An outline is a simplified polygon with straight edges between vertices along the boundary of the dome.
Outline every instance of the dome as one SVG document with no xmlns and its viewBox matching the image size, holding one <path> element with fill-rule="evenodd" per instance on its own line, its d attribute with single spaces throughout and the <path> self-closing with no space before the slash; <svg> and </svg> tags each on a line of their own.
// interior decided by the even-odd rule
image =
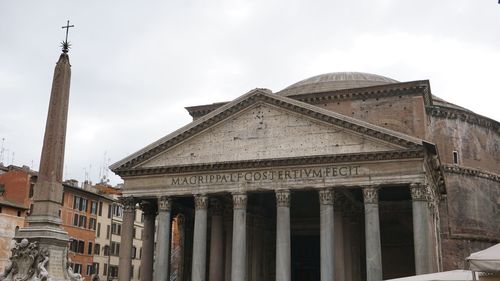
<svg viewBox="0 0 500 281">
<path fill-rule="evenodd" d="M 321 74 L 298 82 L 278 92 L 278 94 L 285 96 L 289 96 L 312 93 L 332 91 L 345 89 L 367 87 L 395 83 L 400 83 L 393 79 L 374 74 L 355 72 L 332 72 L 334 73 Z"/>
</svg>

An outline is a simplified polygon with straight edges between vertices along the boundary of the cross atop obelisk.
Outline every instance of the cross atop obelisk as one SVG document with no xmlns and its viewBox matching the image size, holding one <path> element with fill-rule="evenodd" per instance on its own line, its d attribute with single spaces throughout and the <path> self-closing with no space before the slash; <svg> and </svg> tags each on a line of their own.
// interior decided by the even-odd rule
<svg viewBox="0 0 500 281">
<path fill-rule="evenodd" d="M 70 47 L 70 43 L 68 42 L 68 38 L 69 28 L 74 27 L 74 25 L 69 25 L 69 21 L 70 23 L 69 19 L 66 26 L 62 26 L 62 29 L 66 29 L 66 34 L 65 41 L 62 42 L 62 44 L 63 50 L 62 48 L 63 53 L 68 53 Z"/>
</svg>

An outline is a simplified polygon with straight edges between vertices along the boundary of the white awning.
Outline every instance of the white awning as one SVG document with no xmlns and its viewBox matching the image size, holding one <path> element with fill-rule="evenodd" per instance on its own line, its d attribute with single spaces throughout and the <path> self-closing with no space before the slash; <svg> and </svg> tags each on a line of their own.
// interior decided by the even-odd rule
<svg viewBox="0 0 500 281">
<path fill-rule="evenodd" d="M 467 259 L 470 265 L 470 269 L 474 271 L 485 272 L 500 272 L 500 243 L 481 251 L 477 252 L 471 254 Z"/>
<path fill-rule="evenodd" d="M 413 276 L 401 278 L 386 280 L 387 281 L 464 281 L 473 280 L 473 276 L 471 271 L 467 270 L 455 270 L 451 271 L 441 272 L 429 274 L 425 274 Z"/>
</svg>

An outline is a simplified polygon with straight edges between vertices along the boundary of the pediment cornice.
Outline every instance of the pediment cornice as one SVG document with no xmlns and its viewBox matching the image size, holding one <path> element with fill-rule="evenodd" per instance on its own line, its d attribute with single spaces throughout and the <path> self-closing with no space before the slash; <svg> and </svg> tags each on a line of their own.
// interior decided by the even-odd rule
<svg viewBox="0 0 500 281">
<path fill-rule="evenodd" d="M 276 95 L 265 89 L 256 89 L 219 108 L 159 140 L 126 158 L 114 164 L 110 168 L 116 173 L 121 174 L 121 171 L 131 169 L 174 146 L 207 129 L 253 105 L 260 103 L 268 104 L 307 116 L 314 119 L 346 129 L 353 132 L 390 143 L 396 146 L 407 149 L 418 149 L 422 147 L 421 140 L 416 138 L 362 121 L 289 98 Z"/>
<path fill-rule="evenodd" d="M 266 159 L 231 162 L 224 162 L 205 164 L 185 165 L 137 168 L 116 171 L 121 176 L 127 177 L 134 176 L 155 175 L 162 174 L 173 174 L 199 172 L 216 171 L 224 171 L 244 169 L 258 169 L 276 167 L 299 166 L 331 164 L 353 163 L 362 162 L 383 161 L 413 159 L 423 159 L 425 152 L 421 149 L 414 149 L 410 150 L 404 150 L 380 152 L 326 155 L 273 159 Z"/>
</svg>

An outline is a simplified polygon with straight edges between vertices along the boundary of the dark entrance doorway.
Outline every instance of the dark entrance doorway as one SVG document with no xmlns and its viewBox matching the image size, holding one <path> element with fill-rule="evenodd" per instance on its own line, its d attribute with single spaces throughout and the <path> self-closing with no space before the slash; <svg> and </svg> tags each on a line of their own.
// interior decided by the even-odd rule
<svg viewBox="0 0 500 281">
<path fill-rule="evenodd" d="M 317 191 L 297 191 L 292 194 L 291 207 L 291 277 L 292 281 L 315 281 L 320 280 L 320 247 L 319 214 L 319 199 Z"/>
<path fill-rule="evenodd" d="M 291 252 L 292 278 L 292 281 L 313 281 L 320 280 L 320 239 L 319 235 L 296 235 L 291 238 L 292 247 Z"/>
</svg>

